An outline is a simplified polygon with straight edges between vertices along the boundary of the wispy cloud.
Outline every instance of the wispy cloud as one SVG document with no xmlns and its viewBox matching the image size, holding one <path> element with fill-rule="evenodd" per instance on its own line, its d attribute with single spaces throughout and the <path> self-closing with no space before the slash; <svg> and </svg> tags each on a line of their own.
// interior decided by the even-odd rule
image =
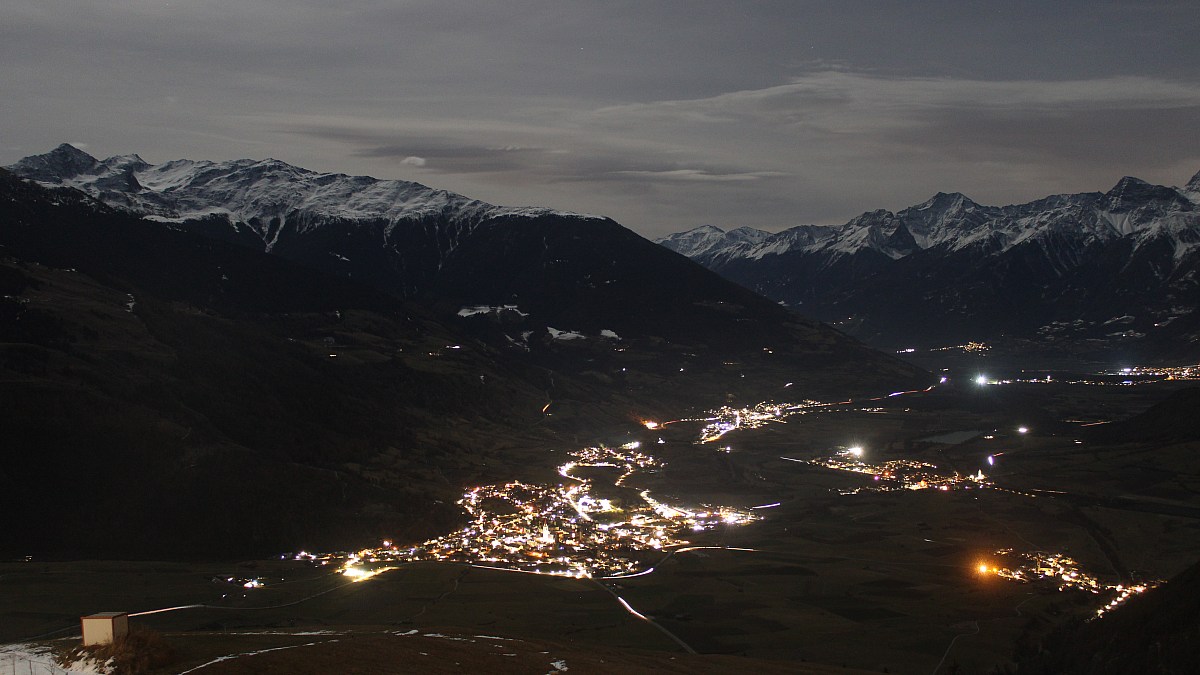
<svg viewBox="0 0 1200 675">
<path fill-rule="evenodd" d="M 1123 175 L 1176 169 L 1183 178 L 1200 166 L 1200 151 L 1194 144 L 1195 120 L 1200 119 L 1200 84 L 1144 77 L 1117 77 L 1059 81 L 902 77 L 837 68 L 807 73 L 777 86 L 728 92 L 701 98 L 594 107 L 501 100 L 478 116 L 402 117 L 263 115 L 255 121 L 292 135 L 333 143 L 351 156 L 390 165 L 396 173 L 466 191 L 484 183 L 502 187 L 511 198 L 537 202 L 539 189 L 576 208 L 613 215 L 646 232 L 654 228 L 647 221 L 667 223 L 659 230 L 704 221 L 778 227 L 803 222 L 839 222 L 871 208 L 903 208 L 939 190 L 960 190 L 983 202 L 1007 202 L 1058 192 L 1103 189 Z"/>
<path fill-rule="evenodd" d="M 932 112 L 951 111 L 1032 118 L 1099 109 L 1142 110 L 1193 108 L 1200 106 L 1200 84 L 1139 77 L 1121 77 L 1068 81 L 996 81 L 941 78 L 884 77 L 834 70 L 806 74 L 786 84 L 761 89 L 730 92 L 702 99 L 661 101 L 599 108 L 593 115 L 600 124 L 625 125 L 635 121 L 689 125 L 758 123 L 780 128 L 809 125 L 831 131 L 896 128 L 919 124 Z"/>
<path fill-rule="evenodd" d="M 648 235 L 704 222 L 772 228 L 807 222 L 840 222 L 870 208 L 903 208 L 938 190 L 960 190 L 983 202 L 1013 201 L 1054 192 L 1104 188 L 1126 173 L 1158 182 L 1183 181 L 1200 167 L 1195 131 L 1200 113 L 1200 41 L 1195 1 L 1063 0 L 1059 3 L 940 0 L 921 3 L 834 3 L 811 0 L 762 0 L 750 12 L 723 0 L 450 3 L 433 0 L 214 0 L 203 2 L 9 0 L 0 23 L 0 113 L 4 162 L 53 147 L 69 137 L 86 141 L 94 154 L 137 152 L 151 160 L 272 156 L 311 168 L 416 180 L 498 203 L 538 204 L 610 215 Z"/>
<path fill-rule="evenodd" d="M 767 177 L 787 175 L 779 172 L 717 173 L 694 169 L 671 169 L 656 171 L 644 171 L 628 170 L 611 172 L 615 175 L 640 179 L 697 182 L 727 182 L 752 181 Z"/>
</svg>

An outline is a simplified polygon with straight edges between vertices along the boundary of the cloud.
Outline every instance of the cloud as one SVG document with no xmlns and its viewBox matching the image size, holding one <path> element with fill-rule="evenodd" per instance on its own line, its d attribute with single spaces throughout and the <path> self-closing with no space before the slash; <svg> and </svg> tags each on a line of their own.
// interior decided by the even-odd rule
<svg viewBox="0 0 1200 675">
<path fill-rule="evenodd" d="M 693 151 L 698 161 L 729 164 L 745 157 L 756 158 L 753 172 L 790 174 L 794 180 L 770 188 L 789 190 L 791 201 L 815 221 L 835 222 L 855 214 L 847 209 L 838 214 L 836 204 L 854 205 L 855 212 L 877 207 L 901 208 L 939 190 L 960 190 L 979 200 L 1005 203 L 1060 192 L 1105 189 L 1121 175 L 1131 174 L 1170 184 L 1192 173 L 1200 158 L 1194 139 L 1196 120 L 1200 119 L 1200 84 L 1155 78 L 1126 76 L 1064 81 L 899 77 L 832 70 L 804 74 L 789 82 L 767 88 L 729 92 L 701 99 L 659 101 L 598 108 L 589 115 L 594 129 L 670 140 Z M 657 178 L 706 178 L 702 175 L 663 174 Z"/>
<path fill-rule="evenodd" d="M 608 214 L 643 232 L 658 233 L 703 221 L 775 228 L 808 222 L 838 223 L 873 208 L 898 209 L 921 201 L 939 190 L 963 192 L 984 203 L 1009 203 L 1053 193 L 1105 189 L 1126 173 L 1165 183 L 1187 179 L 1200 163 L 1200 153 L 1191 140 L 1200 110 L 1200 85 L 1150 77 L 1113 77 L 1063 81 L 999 80 L 897 76 L 838 68 L 806 73 L 776 86 L 727 92 L 701 98 L 596 106 L 561 101 L 481 100 L 466 115 L 264 115 L 250 119 L 250 126 L 263 125 L 341 148 L 335 152 L 375 163 L 369 172 L 402 177 L 414 170 L 423 181 L 436 174 L 438 185 L 502 203 L 531 203 Z"/>
<path fill-rule="evenodd" d="M 595 134 L 585 131 L 566 131 L 552 123 L 527 127 L 503 125 L 473 124 L 468 121 L 446 120 L 436 127 L 420 122 L 411 124 L 340 118 L 323 120 L 297 120 L 295 124 L 276 122 L 289 133 L 350 144 L 354 156 L 395 161 L 398 165 L 415 166 L 439 174 L 488 174 L 516 181 L 537 182 L 715 182 L 751 181 L 783 175 L 777 171 L 749 170 L 744 164 L 705 162 L 702 156 L 689 157 L 678 147 L 662 140 L 652 142 L 619 133 Z M 502 139 L 526 141 L 506 144 Z M 498 139 L 494 144 L 486 142 L 489 136 Z"/>
<path fill-rule="evenodd" d="M 695 169 L 669 169 L 654 171 L 640 171 L 630 170 L 612 172 L 616 175 L 633 178 L 660 181 L 716 182 L 747 181 L 757 180 L 763 177 L 785 175 L 779 172 L 716 173 Z"/>
<path fill-rule="evenodd" d="M 1195 139 L 1200 19 L 1194 1 L 1122 2 L 939 0 L 922 3 L 825 3 L 808 0 L 761 0 L 751 11 L 723 0 L 450 3 L 433 0 L 212 0 L 205 2 L 9 0 L 0 23 L 0 117 L 7 132 L 0 140 L 1 163 L 50 149 L 66 138 L 85 139 L 94 154 L 137 152 L 150 159 L 273 156 L 316 169 L 415 179 L 498 203 L 528 203 L 607 214 L 645 233 L 706 222 L 777 227 L 806 222 L 841 222 L 872 207 L 902 208 L 940 190 L 960 190 L 981 201 L 1012 201 L 1058 191 L 1101 189 L 1126 173 L 1158 182 L 1185 181 L 1200 165 Z"/>
<path fill-rule="evenodd" d="M 995 115 L 1016 115 L 1026 118 L 1060 115 L 1072 111 L 1103 109 L 1138 110 L 1192 108 L 1200 105 L 1200 85 L 1141 77 L 1121 77 L 1068 81 L 996 81 L 941 78 L 886 77 L 834 70 L 798 76 L 792 82 L 762 89 L 730 92 L 703 99 L 665 101 L 606 107 L 594 111 L 595 121 L 607 125 L 626 125 L 636 122 L 691 125 L 709 125 L 756 123 L 783 129 L 807 127 L 835 132 L 897 128 L 920 124 L 933 111 L 957 111 Z"/>
</svg>

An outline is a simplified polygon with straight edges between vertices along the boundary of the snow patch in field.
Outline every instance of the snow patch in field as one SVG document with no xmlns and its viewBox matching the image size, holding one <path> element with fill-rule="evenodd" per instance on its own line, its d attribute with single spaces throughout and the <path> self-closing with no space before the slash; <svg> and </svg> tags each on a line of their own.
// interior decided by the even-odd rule
<svg viewBox="0 0 1200 675">
<path fill-rule="evenodd" d="M 558 340 L 564 340 L 585 339 L 585 335 L 578 332 L 560 330 L 547 326 L 547 330 L 553 339 Z"/>
<path fill-rule="evenodd" d="M 474 640 L 466 638 L 447 635 L 439 633 L 425 633 L 422 637 L 439 638 L 454 641 L 470 642 L 474 644 Z"/>
<path fill-rule="evenodd" d="M 607 329 L 602 329 L 599 333 L 601 337 L 610 339 L 619 340 L 620 338 L 618 334 L 611 330 Z"/>
<path fill-rule="evenodd" d="M 222 656 L 200 665 L 186 671 L 182 671 L 179 675 L 184 675 L 224 661 L 233 660 L 243 657 L 272 652 L 311 646 L 334 643 L 340 641 L 336 639 L 322 642 L 313 642 L 296 645 L 292 645 L 263 649 Z"/>
<path fill-rule="evenodd" d="M 463 307 L 456 314 L 461 317 L 467 317 L 482 314 L 494 314 L 498 315 L 505 312 L 513 312 L 522 317 L 528 316 L 528 313 L 521 312 L 517 305 L 488 306 L 484 305 L 475 305 L 477 306 Z"/>
</svg>

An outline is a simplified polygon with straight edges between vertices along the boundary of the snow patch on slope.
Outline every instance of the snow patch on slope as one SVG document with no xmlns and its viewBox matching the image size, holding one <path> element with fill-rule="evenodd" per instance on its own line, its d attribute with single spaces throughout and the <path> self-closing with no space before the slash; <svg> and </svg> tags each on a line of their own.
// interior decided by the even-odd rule
<svg viewBox="0 0 1200 675">
<path fill-rule="evenodd" d="M 585 335 L 576 331 L 560 330 L 547 326 L 547 330 L 553 339 L 558 340 L 565 340 L 586 339 Z"/>
</svg>

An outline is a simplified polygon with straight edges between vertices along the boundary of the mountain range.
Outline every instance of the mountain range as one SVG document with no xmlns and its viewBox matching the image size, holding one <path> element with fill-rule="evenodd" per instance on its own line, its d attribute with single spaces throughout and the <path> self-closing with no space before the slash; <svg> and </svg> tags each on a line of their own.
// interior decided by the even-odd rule
<svg viewBox="0 0 1200 675">
<path fill-rule="evenodd" d="M 46 154 L 28 157 L 8 167 L 15 174 L 45 186 L 75 188 L 114 209 L 192 233 L 268 253 L 335 276 L 360 282 L 394 296 L 419 302 L 441 317 L 453 317 L 500 346 L 527 351 L 554 345 L 610 352 L 614 338 L 628 346 L 638 343 L 660 355 L 664 371 L 676 372 L 709 347 L 728 351 L 717 362 L 745 360 L 742 356 L 799 345 L 794 355 L 821 359 L 814 349 L 818 342 L 830 349 L 857 348 L 837 332 L 780 307 L 674 256 L 607 218 L 534 208 L 498 207 L 417 183 L 313 172 L 273 160 L 198 161 L 178 160 L 152 166 L 134 154 L 99 160 L 66 143 Z"/>
<path fill-rule="evenodd" d="M 385 536 L 413 540 L 442 531 L 460 516 L 454 503 L 465 486 L 501 481 L 554 463 L 550 450 L 610 440 L 644 419 L 742 402 L 872 394 L 928 384 L 928 374 L 765 299 L 605 219 L 544 210 L 496 207 L 412 183 L 310 172 L 275 161 L 172 162 L 154 167 L 131 156 L 98 160 L 66 144 L 0 172 L 0 394 L 9 418 L 0 467 L 0 508 L 6 516 L 0 555 L 171 557 L 265 555 L 300 546 L 351 547 Z"/>
<path fill-rule="evenodd" d="M 745 227 L 727 231 L 707 225 L 659 239 L 660 243 L 755 291 L 835 325 L 875 346 L 893 348 L 1001 340 L 1045 349 L 1177 356 L 1194 355 L 1200 341 L 1200 277 L 1200 172 L 1182 187 L 1158 186 L 1127 176 L 1106 192 L 1056 195 L 1019 205 L 985 207 L 958 193 L 939 193 L 921 204 L 898 211 L 871 210 L 839 226 L 804 225 L 773 233 Z"/>
</svg>

